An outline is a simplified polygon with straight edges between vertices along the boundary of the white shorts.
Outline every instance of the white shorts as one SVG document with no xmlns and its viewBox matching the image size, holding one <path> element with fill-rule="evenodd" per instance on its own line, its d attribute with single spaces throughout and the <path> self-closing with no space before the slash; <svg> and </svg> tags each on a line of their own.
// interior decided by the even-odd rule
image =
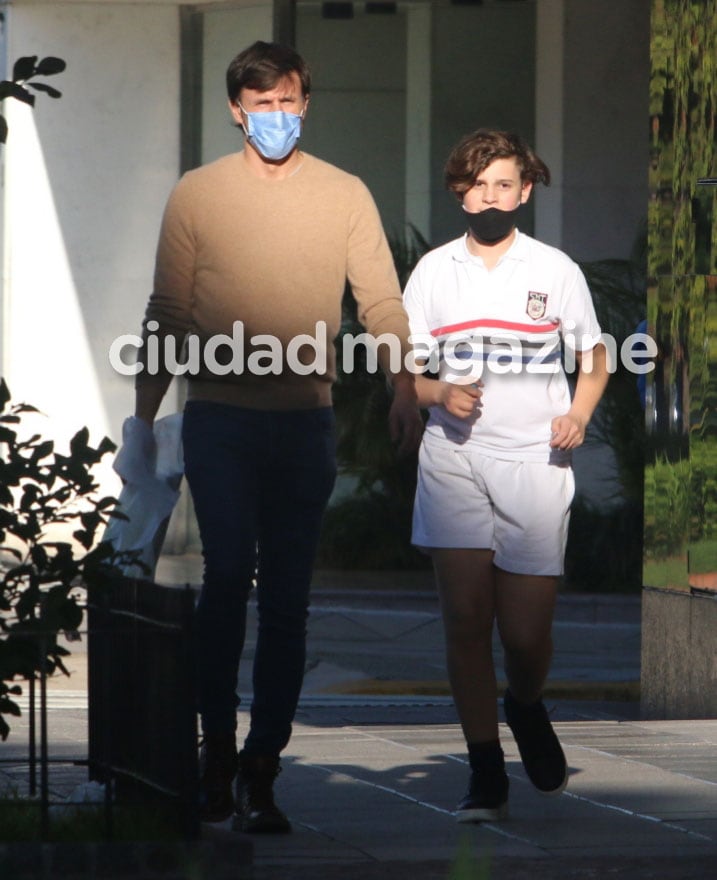
<svg viewBox="0 0 717 880">
<path fill-rule="evenodd" d="M 499 568 L 513 573 L 552 576 L 562 575 L 567 537 L 570 507 L 574 493 L 574 478 L 571 466 L 528 461 L 515 461 L 492 458 L 478 451 L 427 443 L 424 438 L 419 455 L 418 482 L 414 506 L 412 543 L 422 549 L 439 548 L 492 549 L 495 553 L 494 562 Z"/>
</svg>

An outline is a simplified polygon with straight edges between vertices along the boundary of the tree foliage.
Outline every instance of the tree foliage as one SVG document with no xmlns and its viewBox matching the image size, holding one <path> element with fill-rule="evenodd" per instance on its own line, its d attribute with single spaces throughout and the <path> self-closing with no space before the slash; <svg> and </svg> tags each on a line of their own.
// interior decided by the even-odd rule
<svg viewBox="0 0 717 880">
<path fill-rule="evenodd" d="M 40 60 L 37 55 L 20 57 L 13 66 L 12 80 L 0 81 L 0 101 L 10 97 L 34 107 L 35 96 L 32 91 L 44 93 L 53 98 L 61 98 L 61 92 L 54 87 L 43 82 L 30 81 L 39 76 L 43 77 L 52 76 L 60 73 L 65 70 L 66 64 L 64 60 L 53 56 L 48 56 Z M 0 114 L 0 143 L 6 143 L 8 128 L 7 122 L 4 116 Z"/>
<path fill-rule="evenodd" d="M 651 39 L 648 294 L 648 326 L 658 345 L 657 367 L 648 384 L 648 427 L 645 478 L 645 535 L 646 585 L 688 588 L 691 574 L 713 572 L 717 567 L 715 540 L 717 533 L 717 357 L 714 344 L 717 328 L 717 186 L 711 185 L 717 168 L 717 3 L 691 0 L 653 0 Z"/>
</svg>

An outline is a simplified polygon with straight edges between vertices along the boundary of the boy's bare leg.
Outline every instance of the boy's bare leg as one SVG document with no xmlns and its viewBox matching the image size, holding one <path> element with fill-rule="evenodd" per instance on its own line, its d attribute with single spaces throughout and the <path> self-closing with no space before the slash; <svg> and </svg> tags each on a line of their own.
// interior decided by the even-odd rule
<svg viewBox="0 0 717 880">
<path fill-rule="evenodd" d="M 445 633 L 447 665 L 454 701 L 466 740 L 469 744 L 498 741 L 497 689 L 492 650 L 492 633 L 495 614 L 495 571 L 492 551 L 471 549 L 433 549 L 432 556 L 440 598 Z"/>
<path fill-rule="evenodd" d="M 567 761 L 541 698 L 552 655 L 552 642 L 551 631 L 557 588 L 557 577 L 515 575 L 496 568 L 496 617 L 505 653 L 505 669 L 509 686 L 503 700 L 505 717 L 515 739 L 527 775 L 538 790 L 545 794 L 556 795 L 563 791 L 568 781 Z"/>
<path fill-rule="evenodd" d="M 540 698 L 549 670 L 552 657 L 552 624 L 557 591 L 557 577 L 515 574 L 495 567 L 495 605 L 498 628 L 505 654 L 505 670 L 511 692 L 520 703 L 532 704 Z"/>
</svg>

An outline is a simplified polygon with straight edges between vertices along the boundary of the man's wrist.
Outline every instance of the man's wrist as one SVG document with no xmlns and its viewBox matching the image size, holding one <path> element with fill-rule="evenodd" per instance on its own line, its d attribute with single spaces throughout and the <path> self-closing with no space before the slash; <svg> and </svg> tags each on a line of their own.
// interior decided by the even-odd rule
<svg viewBox="0 0 717 880">
<path fill-rule="evenodd" d="M 584 430 L 590 422 L 590 417 L 586 416 L 584 413 L 570 409 L 568 413 L 569 416 L 577 421 L 581 426 Z"/>
<path fill-rule="evenodd" d="M 135 407 L 134 416 L 152 426 L 153 424 L 156 413 L 156 409 L 150 404 L 144 404 L 138 401 Z"/>
<path fill-rule="evenodd" d="M 404 371 L 400 373 L 392 374 L 389 379 L 391 388 L 394 394 L 398 394 L 411 396 L 415 398 L 416 396 L 415 377 L 410 373 Z"/>
</svg>

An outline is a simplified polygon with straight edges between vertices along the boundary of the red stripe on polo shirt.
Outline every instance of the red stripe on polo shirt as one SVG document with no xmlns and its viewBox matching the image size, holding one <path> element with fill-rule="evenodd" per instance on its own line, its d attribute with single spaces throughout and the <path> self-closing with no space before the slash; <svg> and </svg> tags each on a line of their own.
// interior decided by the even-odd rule
<svg viewBox="0 0 717 880">
<path fill-rule="evenodd" d="M 506 321 L 495 319 L 478 319 L 437 328 L 431 331 L 431 335 L 435 337 L 465 330 L 474 329 L 480 327 L 495 329 L 502 329 L 528 333 L 543 333 L 558 330 L 560 325 L 560 321 L 555 321 L 539 324 L 532 323 L 530 324 Z"/>
</svg>

